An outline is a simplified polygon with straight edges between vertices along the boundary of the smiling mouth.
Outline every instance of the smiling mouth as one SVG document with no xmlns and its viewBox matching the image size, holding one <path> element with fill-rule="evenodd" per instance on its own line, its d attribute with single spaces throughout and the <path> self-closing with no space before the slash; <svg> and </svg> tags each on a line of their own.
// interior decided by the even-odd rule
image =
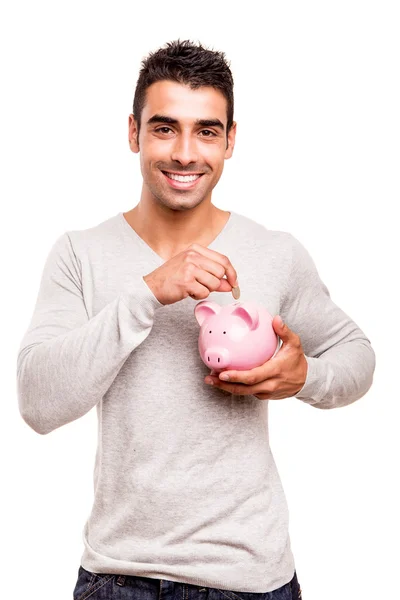
<svg viewBox="0 0 400 600">
<path fill-rule="evenodd" d="M 188 189 L 194 187 L 202 176 L 204 175 L 204 173 L 190 174 L 180 175 L 166 171 L 161 170 L 162 172 L 168 182 L 170 186 L 176 189 Z"/>
<path fill-rule="evenodd" d="M 194 174 L 190 173 L 186 174 L 179 174 L 173 173 L 166 171 L 162 171 L 167 177 L 175 181 L 186 182 L 194 181 L 203 175 L 203 173 L 199 174 L 200 173 Z"/>
</svg>

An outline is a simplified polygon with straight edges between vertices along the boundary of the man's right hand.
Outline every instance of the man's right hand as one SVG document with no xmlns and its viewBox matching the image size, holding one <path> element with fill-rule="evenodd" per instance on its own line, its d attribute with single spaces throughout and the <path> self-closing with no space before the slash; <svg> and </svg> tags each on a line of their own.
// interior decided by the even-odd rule
<svg viewBox="0 0 400 600">
<path fill-rule="evenodd" d="M 155 270 L 142 277 L 160 303 L 166 305 L 175 303 L 189 296 L 195 299 L 202 300 L 208 297 L 212 291 L 229 292 L 237 285 L 237 273 L 227 256 L 197 244 L 192 244 L 187 249 L 173 257 Z"/>
</svg>

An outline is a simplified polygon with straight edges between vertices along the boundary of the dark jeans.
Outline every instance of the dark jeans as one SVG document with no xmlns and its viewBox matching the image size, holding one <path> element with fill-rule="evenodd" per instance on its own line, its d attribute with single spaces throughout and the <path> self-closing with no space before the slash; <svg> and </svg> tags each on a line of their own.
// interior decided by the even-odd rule
<svg viewBox="0 0 400 600">
<path fill-rule="evenodd" d="M 302 600 L 301 592 L 296 573 L 290 582 L 273 591 L 262 593 L 239 592 L 175 582 L 167 580 L 154 579 L 145 577 L 95 573 L 90 572 L 79 566 L 78 577 L 73 594 L 73 600 L 209 600 Z"/>
</svg>

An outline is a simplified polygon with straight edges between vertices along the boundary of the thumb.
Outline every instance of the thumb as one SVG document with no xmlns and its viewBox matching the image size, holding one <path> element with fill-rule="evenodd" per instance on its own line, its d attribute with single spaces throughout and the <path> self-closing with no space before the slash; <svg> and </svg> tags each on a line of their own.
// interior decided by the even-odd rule
<svg viewBox="0 0 400 600">
<path fill-rule="evenodd" d="M 288 326 L 283 322 L 282 318 L 278 315 L 276 315 L 273 319 L 272 324 L 274 329 L 277 334 L 282 340 L 284 342 L 288 341 L 290 336 L 291 331 L 290 330 Z"/>
</svg>

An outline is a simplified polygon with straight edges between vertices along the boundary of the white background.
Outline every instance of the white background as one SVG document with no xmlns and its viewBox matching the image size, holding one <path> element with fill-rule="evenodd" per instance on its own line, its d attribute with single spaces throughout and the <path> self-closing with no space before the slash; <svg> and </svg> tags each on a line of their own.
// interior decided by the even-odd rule
<svg viewBox="0 0 400 600">
<path fill-rule="evenodd" d="M 399 106 L 399 16 L 395 2 L 367 1 L 244 3 L 239 7 L 225 2 L 81 2 L 7 2 L 1 10 L 1 124 L 2 412 L 1 443 L 2 593 L 5 597 L 71 600 L 83 547 L 81 532 L 92 505 L 92 473 L 97 436 L 95 408 L 82 418 L 43 437 L 29 428 L 19 415 L 15 381 L 18 345 L 29 323 L 45 259 L 56 238 L 67 229 L 84 229 L 138 204 L 141 187 L 139 157 L 128 149 L 128 119 L 141 60 L 147 53 L 176 38 L 189 39 L 226 53 L 235 79 L 235 119 L 238 123 L 236 147 L 213 194 L 214 205 L 249 216 L 271 229 L 290 231 L 308 248 L 333 299 L 368 334 L 377 356 L 374 384 L 366 396 L 348 407 L 327 411 L 317 410 L 295 399 L 270 402 L 270 440 L 289 504 L 291 541 L 304 600 L 366 600 L 395 597 L 398 590 L 399 557 L 399 425 L 398 226 L 400 137 Z"/>
</svg>

